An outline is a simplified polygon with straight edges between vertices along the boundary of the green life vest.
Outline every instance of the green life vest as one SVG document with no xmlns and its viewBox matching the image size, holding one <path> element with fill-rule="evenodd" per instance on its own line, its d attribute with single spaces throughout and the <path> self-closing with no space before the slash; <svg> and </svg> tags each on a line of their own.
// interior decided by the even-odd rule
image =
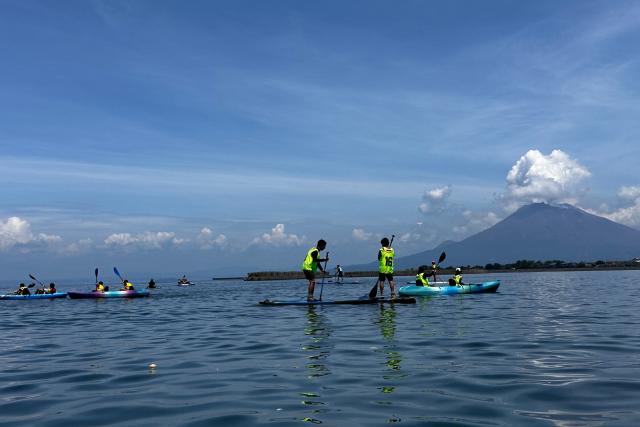
<svg viewBox="0 0 640 427">
<path fill-rule="evenodd" d="M 427 278 L 425 277 L 424 276 L 425 273 L 419 273 L 416 277 L 416 285 L 419 286 L 429 286 L 429 282 Z"/>
<path fill-rule="evenodd" d="M 455 274 L 453 277 L 454 282 L 455 280 L 456 285 L 460 285 L 462 281 L 462 275 L 458 274 Z"/>
<path fill-rule="evenodd" d="M 306 256 L 302 265 L 302 270 L 304 271 L 305 270 L 309 271 L 316 272 L 317 268 L 317 256 L 315 261 L 312 256 L 313 252 L 319 253 L 318 249 L 315 247 L 309 250 Z"/>
<path fill-rule="evenodd" d="M 381 254 L 379 262 L 379 272 L 385 274 L 391 274 L 394 270 L 393 266 L 394 252 L 393 248 L 386 248 L 384 247 L 380 249 L 380 254 Z"/>
</svg>

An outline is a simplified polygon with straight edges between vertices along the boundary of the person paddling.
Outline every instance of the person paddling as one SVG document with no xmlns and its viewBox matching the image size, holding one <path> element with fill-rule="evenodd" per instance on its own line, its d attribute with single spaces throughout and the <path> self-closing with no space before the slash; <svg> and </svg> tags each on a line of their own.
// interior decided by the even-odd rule
<svg viewBox="0 0 640 427">
<path fill-rule="evenodd" d="M 394 260 L 394 250 L 390 246 L 389 238 L 384 237 L 381 241 L 381 247 L 378 252 L 379 269 L 378 284 L 381 298 L 383 296 L 384 284 L 385 280 L 388 280 L 392 299 L 396 298 L 395 289 L 395 285 L 393 276 L 394 266 L 393 264 Z"/>
<path fill-rule="evenodd" d="M 101 293 L 106 291 L 104 284 L 102 281 L 100 281 L 96 283 L 96 286 L 94 292 L 101 292 Z"/>
<path fill-rule="evenodd" d="M 148 288 L 156 288 L 156 284 L 153 278 L 152 277 L 148 283 Z"/>
<path fill-rule="evenodd" d="M 329 258 L 319 258 L 319 252 L 324 250 L 327 244 L 325 240 L 321 239 L 317 242 L 317 245 L 309 250 L 302 264 L 302 270 L 306 279 L 309 281 L 308 286 L 307 301 L 314 301 L 314 291 L 316 282 L 315 277 L 316 270 L 319 268 L 321 272 L 325 273 L 323 267 L 319 264 L 322 262 L 328 262 Z"/>
<path fill-rule="evenodd" d="M 27 286 L 24 283 L 20 283 L 18 288 L 15 293 L 17 295 L 30 295 L 31 293 Z"/>
<path fill-rule="evenodd" d="M 52 294 L 53 294 L 57 292 L 56 286 L 55 288 L 55 283 L 51 282 L 48 289 L 46 289 L 45 293 Z"/>
<path fill-rule="evenodd" d="M 428 268 L 426 265 L 423 265 L 419 267 L 417 276 L 416 277 L 416 286 L 421 286 L 428 287 L 429 285 L 428 277 L 432 276 L 431 275 L 431 271 L 427 276 Z"/>
<path fill-rule="evenodd" d="M 438 266 L 435 260 L 432 260 L 431 265 L 431 271 L 430 275 L 433 276 L 434 283 L 435 282 L 437 281 L 437 277 L 436 277 Z"/>
<path fill-rule="evenodd" d="M 341 266 L 339 265 L 337 265 L 336 270 L 337 283 L 343 283 L 344 277 L 343 270 Z"/>
</svg>

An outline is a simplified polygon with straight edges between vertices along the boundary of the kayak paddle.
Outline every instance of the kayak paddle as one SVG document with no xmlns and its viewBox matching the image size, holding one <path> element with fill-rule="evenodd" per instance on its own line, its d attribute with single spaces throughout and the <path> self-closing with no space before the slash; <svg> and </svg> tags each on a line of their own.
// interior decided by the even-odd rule
<svg viewBox="0 0 640 427">
<path fill-rule="evenodd" d="M 115 266 L 114 266 L 113 270 L 115 274 L 119 277 L 122 282 L 124 282 L 124 280 Z"/>
<path fill-rule="evenodd" d="M 376 298 L 379 280 L 379 278 L 374 285 L 374 286 L 370 291 L 368 295 L 369 298 L 372 299 Z M 390 241 L 389 246 L 390 248 L 392 244 L 395 237 L 395 235 L 392 235 L 391 241 Z"/>
<path fill-rule="evenodd" d="M 43 288 L 44 290 L 45 285 L 37 279 L 31 274 L 29 274 L 29 277 L 33 280 L 34 280 L 40 284 Z"/>
<path fill-rule="evenodd" d="M 325 277 L 326 269 L 327 264 L 329 256 L 329 252 L 327 251 L 326 255 L 325 262 L 323 270 L 323 275 L 321 283 L 321 290 L 319 299 L 322 300 L 323 286 Z"/>
<path fill-rule="evenodd" d="M 95 272 L 94 270 L 95 276 L 95 282 L 97 285 L 98 281 L 98 268 L 95 268 Z"/>
<path fill-rule="evenodd" d="M 440 256 L 437 265 L 436 263 L 436 268 L 433 270 L 434 282 L 437 282 L 436 272 L 437 268 L 441 262 L 443 262 L 446 258 L 446 253 L 443 251 Z"/>
</svg>

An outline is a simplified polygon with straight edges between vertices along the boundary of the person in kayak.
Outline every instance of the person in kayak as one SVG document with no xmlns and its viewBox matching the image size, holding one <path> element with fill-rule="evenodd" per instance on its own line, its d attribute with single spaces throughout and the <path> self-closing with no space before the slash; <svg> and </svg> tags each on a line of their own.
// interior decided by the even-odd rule
<svg viewBox="0 0 640 427">
<path fill-rule="evenodd" d="M 94 292 L 105 292 L 106 290 L 104 285 L 102 281 L 99 281 L 96 285 Z"/>
<path fill-rule="evenodd" d="M 458 266 L 455 271 L 453 278 L 449 279 L 449 285 L 452 286 L 461 286 L 465 284 L 462 282 L 463 278 L 461 274 L 461 270 Z"/>
<path fill-rule="evenodd" d="M 30 295 L 31 293 L 29 289 L 24 283 L 20 283 L 18 288 L 15 293 L 17 295 Z"/>
<path fill-rule="evenodd" d="M 336 270 L 336 278 L 337 283 L 342 283 L 344 280 L 344 276 L 342 267 L 339 265 L 337 265 Z"/>
<path fill-rule="evenodd" d="M 124 291 L 131 291 L 135 290 L 133 284 L 126 279 L 122 282 L 122 284 L 123 286 L 121 290 Z"/>
<path fill-rule="evenodd" d="M 427 276 L 428 268 L 425 264 L 419 267 L 417 276 L 416 277 L 416 286 L 423 286 L 428 287 L 429 285 L 428 276 L 429 278 L 431 274 L 430 272 Z"/>
<path fill-rule="evenodd" d="M 54 283 L 52 282 L 51 282 L 48 289 L 46 289 L 45 293 L 52 294 L 56 293 L 57 291 L 57 290 Z"/>
<path fill-rule="evenodd" d="M 183 275 L 181 279 L 179 279 L 178 283 L 181 284 L 189 284 L 189 280 L 186 277 L 186 275 Z"/>
<path fill-rule="evenodd" d="M 436 276 L 438 267 L 436 261 L 434 260 L 432 260 L 431 267 L 431 271 L 430 276 L 433 276 L 434 282 L 438 280 L 437 279 Z"/>
<path fill-rule="evenodd" d="M 151 278 L 151 279 L 148 283 L 148 288 L 156 288 L 156 284 L 153 278 Z"/>
<path fill-rule="evenodd" d="M 386 279 L 389 283 L 390 291 L 392 300 L 396 298 L 395 289 L 395 285 L 393 276 L 394 266 L 393 268 L 394 254 L 394 250 L 390 246 L 389 238 L 384 237 L 381 241 L 381 247 L 378 252 L 379 272 L 378 281 L 377 283 L 379 287 L 380 296 L 383 297 L 384 283 Z"/>
<path fill-rule="evenodd" d="M 319 252 L 324 250 L 326 247 L 326 240 L 320 239 L 317 243 L 317 245 L 309 250 L 302 264 L 302 270 L 306 279 L 309 281 L 308 287 L 307 298 L 308 301 L 314 301 L 314 291 L 316 282 L 315 277 L 316 270 L 319 268 L 324 275 L 324 270 L 320 264 L 322 262 L 328 262 L 329 258 L 319 258 Z"/>
</svg>

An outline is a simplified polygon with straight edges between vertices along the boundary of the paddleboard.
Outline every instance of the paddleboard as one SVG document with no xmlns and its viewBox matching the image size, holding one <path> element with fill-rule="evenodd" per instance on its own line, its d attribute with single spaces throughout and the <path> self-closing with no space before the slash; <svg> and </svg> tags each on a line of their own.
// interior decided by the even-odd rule
<svg viewBox="0 0 640 427">
<path fill-rule="evenodd" d="M 400 297 L 395 299 L 383 298 L 377 298 L 372 299 L 366 298 L 361 299 L 343 300 L 321 300 L 307 301 L 306 299 L 285 301 L 269 300 L 260 301 L 259 304 L 269 306 L 300 305 L 326 305 L 349 304 L 353 305 L 386 303 L 399 304 L 410 304 L 416 302 L 415 298 Z"/>
</svg>

